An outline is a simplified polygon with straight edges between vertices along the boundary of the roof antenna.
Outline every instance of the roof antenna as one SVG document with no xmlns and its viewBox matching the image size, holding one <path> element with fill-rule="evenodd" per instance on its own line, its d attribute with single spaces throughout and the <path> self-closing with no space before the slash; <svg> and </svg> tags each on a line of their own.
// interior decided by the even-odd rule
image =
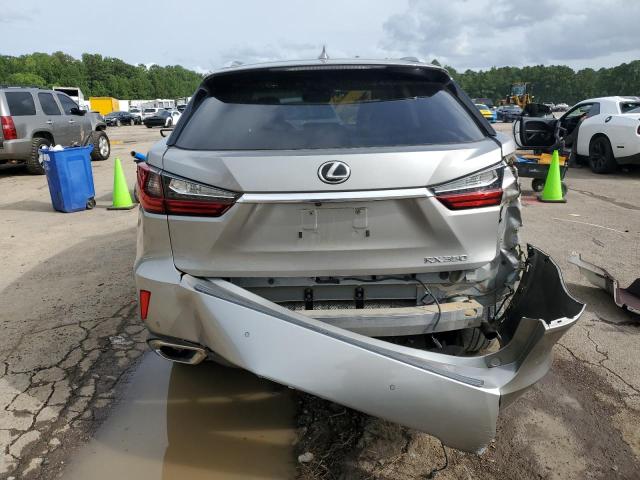
<svg viewBox="0 0 640 480">
<path fill-rule="evenodd" d="M 327 46 L 323 45 L 322 51 L 319 57 L 317 58 L 320 60 L 328 60 L 329 58 L 329 57 L 326 51 L 326 47 Z"/>
</svg>

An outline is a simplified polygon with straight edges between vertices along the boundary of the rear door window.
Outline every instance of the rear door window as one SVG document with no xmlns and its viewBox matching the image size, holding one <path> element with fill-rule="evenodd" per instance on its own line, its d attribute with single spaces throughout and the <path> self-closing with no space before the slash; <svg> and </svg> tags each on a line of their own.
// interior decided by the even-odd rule
<svg viewBox="0 0 640 480">
<path fill-rule="evenodd" d="M 473 142 L 482 140 L 485 135 L 468 111 L 445 87 L 446 82 L 436 82 L 417 73 L 406 74 L 384 70 L 337 69 L 320 71 L 272 71 L 221 76 L 208 87 L 213 93 L 203 99 L 180 133 L 175 145 L 182 148 L 201 150 L 277 150 L 407 146 Z"/>
<path fill-rule="evenodd" d="M 38 98 L 42 109 L 45 115 L 61 115 L 60 110 L 51 93 L 39 93 Z"/>
<path fill-rule="evenodd" d="M 5 95 L 9 109 L 10 114 L 13 116 L 27 116 L 36 114 L 36 109 L 33 97 L 30 92 L 5 92 Z"/>
<path fill-rule="evenodd" d="M 78 105 L 71 99 L 67 96 L 63 94 L 58 94 L 58 98 L 60 102 L 65 113 L 65 114 L 70 115 L 71 113 L 71 109 L 74 108 L 78 108 Z"/>
<path fill-rule="evenodd" d="M 621 113 L 638 113 L 632 111 L 636 110 L 637 111 L 640 107 L 640 102 L 622 102 L 621 101 L 620 106 Z"/>
</svg>

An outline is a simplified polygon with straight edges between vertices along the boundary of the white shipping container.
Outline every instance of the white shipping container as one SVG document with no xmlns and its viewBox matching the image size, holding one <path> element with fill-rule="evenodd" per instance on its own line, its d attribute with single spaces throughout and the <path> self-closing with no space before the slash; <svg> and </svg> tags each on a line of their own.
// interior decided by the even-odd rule
<svg viewBox="0 0 640 480">
<path fill-rule="evenodd" d="M 121 111 L 128 112 L 129 110 L 129 100 L 118 100 L 119 105 L 118 110 Z"/>
</svg>

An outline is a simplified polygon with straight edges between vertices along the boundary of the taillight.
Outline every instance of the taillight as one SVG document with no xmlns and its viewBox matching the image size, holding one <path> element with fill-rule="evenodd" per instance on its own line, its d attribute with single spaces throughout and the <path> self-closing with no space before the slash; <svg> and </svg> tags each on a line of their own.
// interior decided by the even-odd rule
<svg viewBox="0 0 640 480">
<path fill-rule="evenodd" d="M 139 295 L 139 302 L 141 319 L 146 320 L 148 313 L 149 304 L 150 302 L 151 292 L 146 290 L 140 290 Z"/>
<path fill-rule="evenodd" d="M 169 175 L 148 165 L 142 161 L 138 166 L 138 195 L 141 205 L 145 211 L 152 213 L 162 213 L 174 215 L 202 216 L 217 217 L 221 216 L 234 205 L 239 195 L 235 193 Z"/>
<path fill-rule="evenodd" d="M 447 183 L 431 187 L 437 199 L 450 210 L 459 210 L 492 206 L 497 206 L 501 204 L 503 191 L 502 188 L 502 181 L 504 169 L 504 165 L 502 163 L 500 166 L 478 172 Z"/>
<path fill-rule="evenodd" d="M 13 119 L 11 116 L 0 116 L 0 123 L 2 128 L 3 136 L 4 140 L 14 140 L 18 138 L 17 133 Z"/>
</svg>

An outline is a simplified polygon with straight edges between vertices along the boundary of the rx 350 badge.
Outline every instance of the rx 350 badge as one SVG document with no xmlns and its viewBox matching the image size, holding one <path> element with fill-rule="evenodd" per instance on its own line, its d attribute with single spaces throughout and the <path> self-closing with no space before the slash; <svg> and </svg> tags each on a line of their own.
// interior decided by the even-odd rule
<svg viewBox="0 0 640 480">
<path fill-rule="evenodd" d="M 467 255 L 447 255 L 445 256 L 428 256 L 424 258 L 424 263 L 431 264 L 443 263 L 458 262 L 463 262 L 467 261 L 468 257 Z"/>
</svg>

